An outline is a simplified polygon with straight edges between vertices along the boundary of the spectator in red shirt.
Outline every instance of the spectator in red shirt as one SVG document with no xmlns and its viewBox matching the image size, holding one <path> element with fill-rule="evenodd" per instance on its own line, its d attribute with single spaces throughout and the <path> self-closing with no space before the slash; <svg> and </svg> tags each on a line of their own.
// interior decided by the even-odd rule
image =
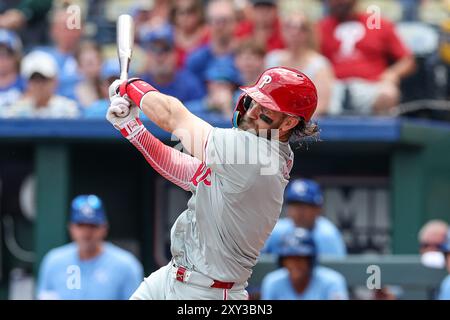
<svg viewBox="0 0 450 320">
<path fill-rule="evenodd" d="M 236 36 L 241 39 L 251 37 L 261 44 L 265 46 L 267 51 L 284 48 L 284 44 L 280 29 L 280 23 L 278 17 L 277 0 L 252 0 L 253 8 L 251 17 L 251 21 L 243 21 L 237 26 Z"/>
<path fill-rule="evenodd" d="M 183 67 L 185 62 L 186 56 L 194 50 L 207 43 L 209 36 L 204 24 L 204 16 L 202 0 L 176 0 L 172 14 L 172 19 L 175 29 L 175 45 L 177 53 L 177 64 L 179 68 Z"/>
<path fill-rule="evenodd" d="M 319 24 L 321 35 L 321 51 L 332 63 L 336 76 L 339 80 L 332 110 L 335 114 L 341 112 L 348 106 L 352 112 L 362 114 L 387 114 L 398 104 L 400 97 L 399 84 L 401 79 L 413 72 L 415 68 L 414 58 L 396 34 L 394 25 L 389 21 L 369 14 L 357 13 L 355 9 L 357 0 L 328 0 L 330 15 L 322 20 Z M 346 95 L 349 103 L 344 103 Z"/>
</svg>

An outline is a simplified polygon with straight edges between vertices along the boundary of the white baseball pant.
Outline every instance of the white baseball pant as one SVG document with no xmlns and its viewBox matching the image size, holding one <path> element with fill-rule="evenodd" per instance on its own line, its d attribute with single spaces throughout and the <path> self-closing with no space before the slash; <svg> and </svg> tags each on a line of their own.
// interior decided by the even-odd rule
<svg viewBox="0 0 450 320">
<path fill-rule="evenodd" d="M 231 289 L 211 288 L 210 286 L 213 280 L 197 272 L 187 271 L 187 275 L 183 282 L 176 280 L 177 268 L 171 261 L 168 265 L 164 266 L 152 273 L 145 279 L 130 298 L 130 300 L 248 300 L 248 295 L 244 285 L 234 285 Z"/>
</svg>

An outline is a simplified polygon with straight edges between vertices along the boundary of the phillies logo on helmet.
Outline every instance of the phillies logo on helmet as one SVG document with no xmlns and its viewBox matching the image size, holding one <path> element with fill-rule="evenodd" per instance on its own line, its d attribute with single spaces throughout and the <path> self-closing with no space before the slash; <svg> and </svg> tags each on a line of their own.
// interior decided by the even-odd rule
<svg viewBox="0 0 450 320">
<path fill-rule="evenodd" d="M 262 79 L 260 86 L 259 84 L 259 89 L 261 89 L 267 84 L 271 83 L 272 81 L 272 77 L 269 75 L 265 75 Z"/>
</svg>

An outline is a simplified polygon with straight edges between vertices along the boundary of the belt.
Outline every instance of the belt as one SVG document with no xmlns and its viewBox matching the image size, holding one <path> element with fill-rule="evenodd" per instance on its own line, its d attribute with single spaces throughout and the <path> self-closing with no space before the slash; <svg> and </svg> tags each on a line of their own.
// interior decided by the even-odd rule
<svg viewBox="0 0 450 320">
<path fill-rule="evenodd" d="M 217 280 L 212 279 L 200 273 L 193 271 L 189 270 L 184 267 L 173 264 L 175 271 L 176 280 L 182 282 L 187 283 L 191 283 L 207 287 L 223 289 L 230 289 L 234 286 L 234 282 L 224 282 Z"/>
</svg>

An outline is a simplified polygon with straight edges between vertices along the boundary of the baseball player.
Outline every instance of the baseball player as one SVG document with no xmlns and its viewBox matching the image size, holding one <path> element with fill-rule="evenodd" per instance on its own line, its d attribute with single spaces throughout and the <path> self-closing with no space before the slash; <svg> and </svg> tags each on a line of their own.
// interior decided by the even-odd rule
<svg viewBox="0 0 450 320">
<path fill-rule="evenodd" d="M 136 78 L 121 82 L 117 80 L 110 87 L 111 105 L 107 113 L 107 119 L 141 152 L 152 167 L 164 177 L 192 194 L 186 209 L 176 220 L 171 230 L 171 252 L 173 257 L 169 264 L 152 273 L 144 280 L 130 299 L 249 299 L 245 288 L 261 249 L 279 217 L 283 200 L 283 194 L 293 162 L 293 153 L 289 145 L 289 139 L 313 135 L 317 132 L 317 127 L 309 122 L 317 106 L 317 91 L 311 80 L 297 70 L 278 67 L 266 70 L 254 86 L 240 88 L 243 92 L 238 101 L 233 118 L 234 128 L 226 129 L 214 128 L 209 124 L 191 113 L 178 99 L 161 93 L 144 81 Z M 189 155 L 165 145 L 146 130 L 139 118 L 140 109 L 155 124 L 178 137 Z"/>
<path fill-rule="evenodd" d="M 279 264 L 281 268 L 266 275 L 262 282 L 261 293 L 262 300 L 343 300 L 348 299 L 348 292 L 345 278 L 339 273 L 329 268 L 318 265 L 317 260 L 317 249 L 312 235 L 309 230 L 302 228 L 296 228 L 285 234 L 279 241 L 277 252 L 279 259 Z"/>
<path fill-rule="evenodd" d="M 267 253 L 274 253 L 277 249 L 277 244 L 280 238 L 284 233 L 288 232 L 296 227 L 301 227 L 310 230 L 316 245 L 319 256 L 326 256 L 338 258 L 343 258 L 346 254 L 346 248 L 345 243 L 341 234 L 337 227 L 328 219 L 320 214 L 323 206 L 323 195 L 320 187 L 315 181 L 307 179 L 295 179 L 289 183 L 286 189 L 285 196 L 285 202 L 287 206 L 287 217 L 279 220 L 273 230 L 264 247 L 262 252 Z"/>
</svg>

